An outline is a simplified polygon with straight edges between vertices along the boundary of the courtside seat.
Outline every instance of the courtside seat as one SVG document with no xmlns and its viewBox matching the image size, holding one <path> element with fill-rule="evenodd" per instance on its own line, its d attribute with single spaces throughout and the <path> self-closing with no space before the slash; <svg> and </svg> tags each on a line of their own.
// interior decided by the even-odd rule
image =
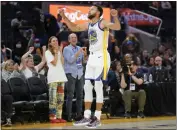
<svg viewBox="0 0 177 130">
<path fill-rule="evenodd" d="M 47 114 L 49 110 L 48 109 L 49 105 L 48 94 L 47 95 L 48 91 L 48 90 L 46 86 L 42 80 L 40 78 L 36 77 L 30 77 L 32 78 L 28 78 L 27 81 L 28 87 L 30 92 L 30 96 L 32 100 L 30 103 L 30 104 L 34 104 L 35 114 L 35 120 L 43 121 L 47 121 L 48 119 L 48 114 Z"/>
<path fill-rule="evenodd" d="M 24 80 L 18 77 L 13 77 L 8 80 L 8 83 L 12 92 L 13 100 L 14 98 L 13 106 L 15 109 L 15 118 L 18 118 L 23 125 L 24 121 L 24 115 L 27 114 L 30 116 L 28 117 L 32 117 L 34 112 L 34 105 L 29 103 L 31 102 L 29 101 L 31 101 L 29 89 L 27 85 Z"/>
</svg>

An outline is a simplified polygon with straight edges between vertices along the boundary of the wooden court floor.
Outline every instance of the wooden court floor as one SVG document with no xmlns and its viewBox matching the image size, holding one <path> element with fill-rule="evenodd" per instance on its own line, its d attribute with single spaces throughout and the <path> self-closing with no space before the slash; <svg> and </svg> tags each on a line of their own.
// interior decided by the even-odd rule
<svg viewBox="0 0 177 130">
<path fill-rule="evenodd" d="M 98 127 L 98 129 L 111 129 L 128 130 L 133 129 L 131 130 L 140 129 L 176 129 L 176 116 L 168 116 L 164 117 L 147 117 L 143 119 L 135 118 L 128 119 L 120 118 L 112 119 L 114 118 L 108 119 L 104 118 L 101 122 L 102 123 L 101 127 Z M 43 123 L 32 123 L 30 124 L 25 124 L 23 125 L 19 124 L 15 124 L 11 127 L 2 127 L 3 130 L 8 129 L 17 129 L 24 130 L 31 129 L 29 130 L 40 129 L 88 129 L 83 126 L 81 127 L 75 127 L 71 124 L 73 123 L 62 123 L 57 124 Z"/>
</svg>

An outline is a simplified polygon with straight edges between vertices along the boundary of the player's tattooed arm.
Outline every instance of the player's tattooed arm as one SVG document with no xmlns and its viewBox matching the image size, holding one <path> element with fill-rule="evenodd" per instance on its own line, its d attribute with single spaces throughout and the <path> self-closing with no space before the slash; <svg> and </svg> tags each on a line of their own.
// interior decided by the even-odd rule
<svg viewBox="0 0 177 130">
<path fill-rule="evenodd" d="M 84 23 L 86 24 L 76 24 L 75 28 L 74 26 L 73 29 L 72 31 L 81 32 L 79 31 L 84 31 L 88 30 L 88 23 Z"/>
<path fill-rule="evenodd" d="M 121 27 L 120 23 L 118 19 L 118 11 L 114 9 L 112 9 L 111 12 L 111 16 L 113 17 L 114 21 L 114 23 L 109 22 L 105 20 L 102 21 L 102 27 L 104 28 L 108 28 L 114 30 L 120 30 L 121 28 Z"/>
</svg>

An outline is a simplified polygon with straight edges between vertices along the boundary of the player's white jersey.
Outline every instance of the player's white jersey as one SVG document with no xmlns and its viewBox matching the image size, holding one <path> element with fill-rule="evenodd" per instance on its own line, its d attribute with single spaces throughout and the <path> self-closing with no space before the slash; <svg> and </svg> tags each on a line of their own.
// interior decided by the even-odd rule
<svg viewBox="0 0 177 130">
<path fill-rule="evenodd" d="M 88 30 L 89 46 L 89 50 L 90 52 L 101 51 L 103 50 L 103 47 L 105 47 L 104 43 L 106 43 L 106 50 L 108 46 L 108 38 L 109 32 L 104 34 L 104 29 L 103 31 L 100 27 L 100 23 L 102 20 L 101 18 L 97 23 L 93 24 L 90 23 L 89 26 Z M 103 40 L 105 39 L 106 41 Z"/>
</svg>

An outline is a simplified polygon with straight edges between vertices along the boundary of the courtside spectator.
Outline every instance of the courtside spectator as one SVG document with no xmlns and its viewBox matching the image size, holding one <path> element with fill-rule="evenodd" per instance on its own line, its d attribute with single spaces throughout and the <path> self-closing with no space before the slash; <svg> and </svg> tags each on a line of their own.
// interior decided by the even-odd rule
<svg viewBox="0 0 177 130">
<path fill-rule="evenodd" d="M 30 47 L 28 52 L 23 55 L 21 59 L 22 61 L 23 69 L 22 71 L 26 78 L 29 78 L 33 76 L 39 76 L 38 74 L 39 70 L 40 70 L 44 67 L 46 60 L 45 61 L 45 56 L 46 46 L 41 47 L 43 48 L 43 57 L 41 63 L 37 64 L 39 65 L 34 66 L 34 62 L 33 57 L 32 55 L 29 55 L 33 52 L 34 48 L 35 47 Z"/>
</svg>

